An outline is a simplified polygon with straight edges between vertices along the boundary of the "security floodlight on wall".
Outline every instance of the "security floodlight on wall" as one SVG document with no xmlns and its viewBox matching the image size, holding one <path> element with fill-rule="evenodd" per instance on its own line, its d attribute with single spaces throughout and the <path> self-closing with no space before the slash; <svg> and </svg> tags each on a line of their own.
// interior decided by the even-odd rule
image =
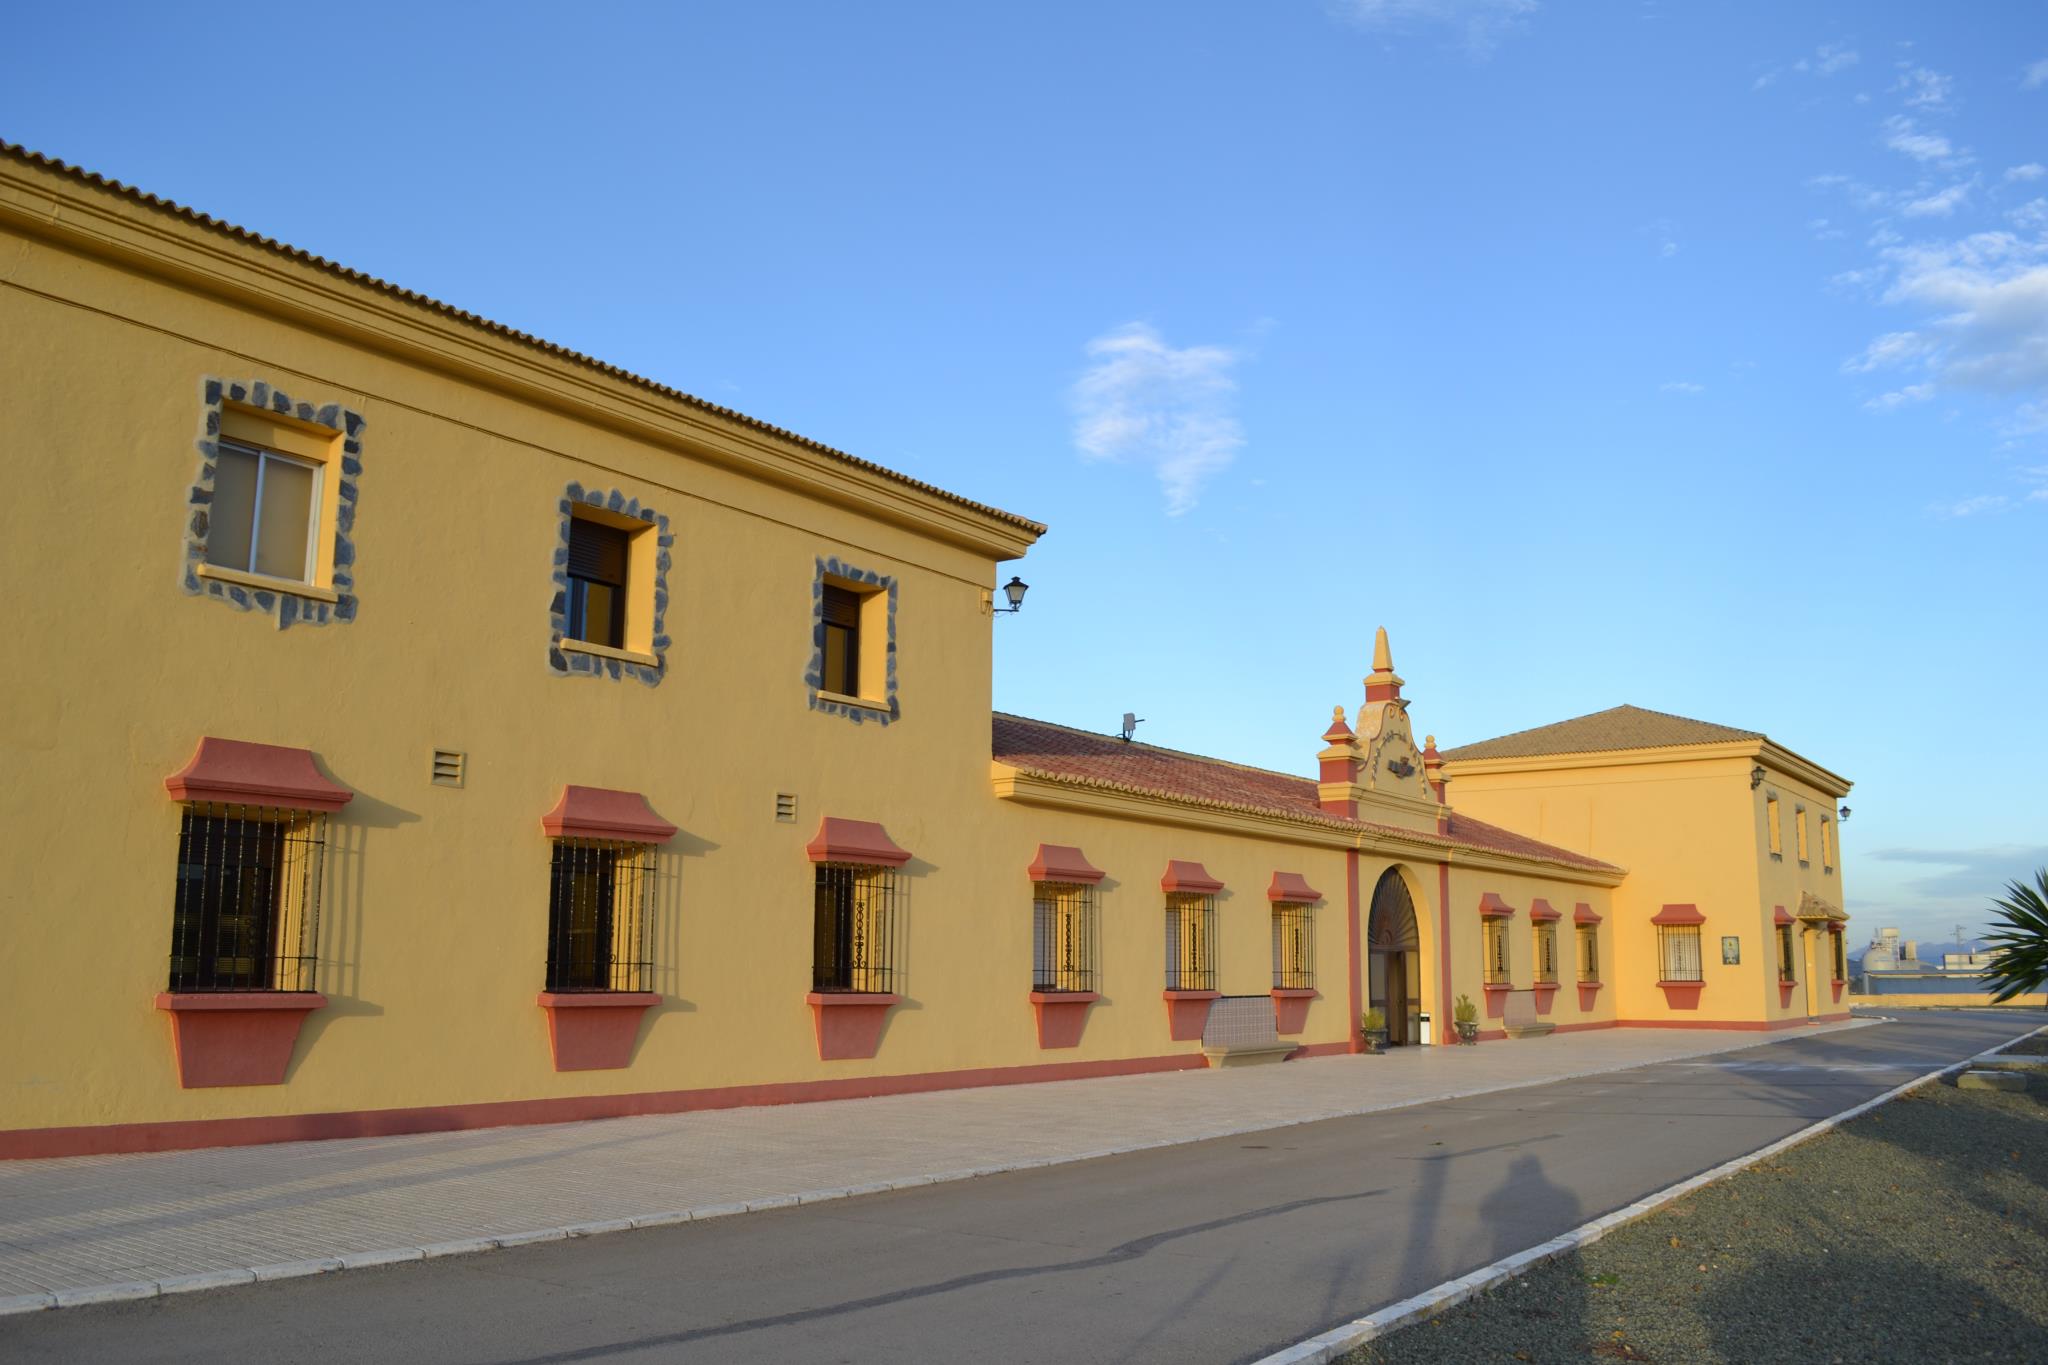
<svg viewBox="0 0 2048 1365">
<path fill-rule="evenodd" d="M 1766 771 L 1761 765 L 1754 766 L 1750 772 L 1751 786 L 1753 790 L 1761 784 L 1766 775 Z"/>
<path fill-rule="evenodd" d="M 1013 575 L 1012 579 L 1003 586 L 1002 590 L 1009 604 L 1006 608 L 991 608 L 993 614 L 1014 614 L 1020 610 L 1029 586 L 1018 577 Z"/>
<path fill-rule="evenodd" d="M 1842 822 L 1846 822 L 1850 817 L 1852 809 L 1845 804 L 1840 806 L 1838 812 L 1839 818 Z"/>
</svg>

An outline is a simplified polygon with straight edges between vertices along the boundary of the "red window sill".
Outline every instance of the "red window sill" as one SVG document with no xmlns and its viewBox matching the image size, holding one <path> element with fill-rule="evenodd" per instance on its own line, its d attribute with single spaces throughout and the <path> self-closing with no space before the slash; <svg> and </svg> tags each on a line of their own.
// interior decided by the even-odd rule
<svg viewBox="0 0 2048 1365">
<path fill-rule="evenodd" d="M 1218 990 L 1188 990 L 1167 988 L 1161 992 L 1167 1008 L 1170 1038 L 1175 1041 L 1197 1041 L 1201 1039 L 1212 1003 L 1221 996 Z"/>
<path fill-rule="evenodd" d="M 1577 985 L 1579 1004 L 1581 1012 L 1591 1011 L 1595 1006 L 1603 983 L 1596 981 L 1579 981 Z"/>
<path fill-rule="evenodd" d="M 623 1068 L 629 1065 L 645 1011 L 662 999 L 654 992 L 540 992 L 536 1002 L 547 1011 L 550 1046 L 556 1072 Z"/>
<path fill-rule="evenodd" d="M 1085 1027 L 1089 1006 L 1100 999 L 1099 993 L 1092 991 L 1046 991 L 1032 990 L 1029 995 L 1034 1015 L 1039 1046 L 1043 1050 L 1072 1048 L 1078 1046 Z"/>
<path fill-rule="evenodd" d="M 1310 1002 L 1319 996 L 1319 992 L 1312 988 L 1273 988 L 1270 993 L 1274 1002 L 1277 1033 L 1284 1035 L 1298 1034 L 1304 1029 Z"/>
<path fill-rule="evenodd" d="M 1486 1018 L 1497 1019 L 1504 1016 L 1505 996 L 1515 989 L 1510 981 L 1498 983 L 1481 983 L 1486 1006 Z"/>
<path fill-rule="evenodd" d="M 837 992 L 812 992 L 805 997 L 814 1015 L 814 1029 L 820 1060 L 848 1060 L 876 1057 L 889 1009 L 901 1001 L 900 995 L 892 993 Z"/>
<path fill-rule="evenodd" d="M 1700 995 L 1704 987 L 1704 981 L 1668 981 L 1660 980 L 1657 984 L 1665 994 L 1668 1007 L 1675 1010 L 1691 1010 L 1697 1008 Z"/>
<path fill-rule="evenodd" d="M 174 1054 L 182 1089 L 283 1084 L 305 1015 L 328 1003 L 318 992 L 242 992 L 162 992 L 155 997 L 155 1007 L 170 1014 Z"/>
</svg>

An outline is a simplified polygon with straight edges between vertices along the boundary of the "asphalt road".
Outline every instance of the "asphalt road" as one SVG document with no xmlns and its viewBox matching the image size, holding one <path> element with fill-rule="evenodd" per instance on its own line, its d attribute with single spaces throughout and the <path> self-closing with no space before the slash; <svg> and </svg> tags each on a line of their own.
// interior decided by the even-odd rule
<svg viewBox="0 0 2048 1365">
<path fill-rule="evenodd" d="M 2034 1018 L 1905 1013 L 1899 1021 L 1714 1057 L 1123 1156 L 796 1208 L 393 1267 L 0 1319 L 0 1358 L 13 1362 L 377 1361 L 403 1365 L 538 1365 L 542 1362 L 760 1361 L 1219 1362 L 1247 1360 L 1476 1268 L 2024 1031 Z"/>
</svg>

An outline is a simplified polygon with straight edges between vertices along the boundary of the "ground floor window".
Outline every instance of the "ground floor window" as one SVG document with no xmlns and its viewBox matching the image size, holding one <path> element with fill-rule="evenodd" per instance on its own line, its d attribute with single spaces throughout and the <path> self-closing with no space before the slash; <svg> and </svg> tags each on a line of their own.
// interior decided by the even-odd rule
<svg viewBox="0 0 2048 1365">
<path fill-rule="evenodd" d="M 1846 981 L 1848 977 L 1845 937 L 1841 932 L 1831 932 L 1829 936 L 1832 944 L 1833 975 L 1836 981 Z"/>
<path fill-rule="evenodd" d="M 1557 964 L 1556 929 L 1554 923 L 1538 922 L 1534 927 L 1535 982 L 1541 984 L 1555 984 L 1557 980 Z"/>
<path fill-rule="evenodd" d="M 1489 985 L 1509 984 L 1510 976 L 1506 923 L 1502 918 L 1482 919 L 1483 983 Z"/>
<path fill-rule="evenodd" d="M 1214 990 L 1216 978 L 1213 951 L 1215 900 L 1212 894 L 1173 893 L 1168 895 L 1165 914 L 1165 987 L 1177 990 Z"/>
<path fill-rule="evenodd" d="M 893 989 L 894 955 L 897 940 L 898 872 L 889 866 L 819 864 L 815 873 L 813 990 L 821 992 L 887 993 Z"/>
<path fill-rule="evenodd" d="M 1087 883 L 1034 883 L 1033 914 L 1033 990 L 1043 992 L 1091 992 L 1097 989 L 1095 958 L 1095 888 Z"/>
<path fill-rule="evenodd" d="M 1273 986 L 1279 989 L 1314 989 L 1314 968 L 1312 907 L 1306 904 L 1279 902 L 1272 907 L 1272 942 Z"/>
<path fill-rule="evenodd" d="M 177 992 L 230 991 L 309 991 L 315 989 L 318 919 L 327 820 L 324 812 L 195 802 L 182 807 L 168 989 Z"/>
<path fill-rule="evenodd" d="M 1797 979 L 1795 963 L 1795 942 L 1793 926 L 1787 924 L 1777 925 L 1776 931 L 1778 951 L 1778 975 L 1780 982 L 1788 984 L 1794 983 Z"/>
<path fill-rule="evenodd" d="M 1597 928 L 1591 925 L 1580 925 L 1576 931 L 1578 954 L 1578 980 L 1582 983 L 1595 983 L 1600 982 Z"/>
<path fill-rule="evenodd" d="M 1703 980 L 1701 937 L 1700 925 L 1657 925 L 1657 934 L 1661 980 L 1673 982 L 1699 982 Z"/>
<path fill-rule="evenodd" d="M 651 989 L 649 936 L 653 883 L 653 847 L 647 844 L 580 838 L 560 838 L 553 840 L 549 889 L 549 917 L 545 987 L 553 992 L 604 991 L 639 992 Z"/>
</svg>

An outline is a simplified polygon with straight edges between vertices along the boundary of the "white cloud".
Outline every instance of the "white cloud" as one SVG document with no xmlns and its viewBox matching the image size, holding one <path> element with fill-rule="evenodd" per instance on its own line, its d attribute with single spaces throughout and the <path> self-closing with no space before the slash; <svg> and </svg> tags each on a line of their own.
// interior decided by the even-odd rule
<svg viewBox="0 0 2048 1365">
<path fill-rule="evenodd" d="M 1839 239 L 1845 236 L 1844 230 L 1832 225 L 1829 219 L 1823 217 L 1809 220 L 1807 227 L 1816 240 L 1822 241 Z"/>
<path fill-rule="evenodd" d="M 2010 505 L 2010 499 L 2004 495 L 1978 495 L 1951 503 L 1933 505 L 1929 510 L 1935 515 L 1947 519 L 1957 519 L 1988 512 L 2006 510 Z"/>
<path fill-rule="evenodd" d="M 2024 229 L 2048 230 L 2048 198 L 2038 197 L 2009 211 L 2006 215 L 2009 221 Z"/>
<path fill-rule="evenodd" d="M 1474 56 L 1487 57 L 1500 43 L 1521 29 L 1539 6 L 1538 0 L 1326 0 L 1330 11 L 1364 28 L 1403 33 L 1428 28 L 1449 28 L 1458 33 Z"/>
<path fill-rule="evenodd" d="M 1919 131 L 1913 119 L 1894 114 L 1884 122 L 1889 135 L 1885 144 L 1892 149 L 1920 161 L 1946 160 L 1953 155 L 1952 145 L 1946 137 L 1939 134 Z"/>
<path fill-rule="evenodd" d="M 2048 57 L 2031 64 L 2026 70 L 2021 81 L 2022 88 L 2033 89 L 2048 83 Z"/>
<path fill-rule="evenodd" d="M 1860 53 L 1844 44 L 1821 44 L 1810 67 L 1817 75 L 1830 76 L 1860 62 Z M 1806 70 L 1808 65 L 1803 59 L 1797 69 Z"/>
<path fill-rule="evenodd" d="M 1912 403 L 1923 402 L 1934 396 L 1934 386 L 1930 383 L 1923 383 L 1888 392 L 1867 402 L 1864 406 L 1872 411 L 1890 411 Z"/>
<path fill-rule="evenodd" d="M 1843 363 L 1842 369 L 1848 373 L 1867 373 L 1877 369 L 1895 366 L 1920 358 L 1929 351 L 1929 343 L 1918 332 L 1888 333 L 1872 341 L 1861 355 Z"/>
<path fill-rule="evenodd" d="M 1934 315 L 1918 330 L 1931 344 L 1925 363 L 1942 386 L 2002 394 L 2038 395 L 2048 391 L 2048 238 L 2026 239 L 2007 232 L 1981 232 L 1951 242 L 1892 247 L 1883 253 L 1895 273 L 1885 300 L 1928 308 Z"/>
<path fill-rule="evenodd" d="M 1940 112 L 1948 110 L 1952 93 L 1953 78 L 1926 68 L 1908 66 L 1903 69 L 1900 79 L 1892 88 L 1892 92 L 1901 94 L 1906 106 Z"/>
<path fill-rule="evenodd" d="M 1933 194 L 1911 200 L 1901 207 L 1901 212 L 1908 217 L 1951 216 L 1955 210 L 1968 196 L 1971 186 L 1967 183 L 1959 183 Z"/>
<path fill-rule="evenodd" d="M 1704 385 L 1688 381 L 1674 381 L 1660 384 L 1660 392 L 1671 394 L 1688 395 L 1703 394 L 1706 390 Z"/>
<path fill-rule="evenodd" d="M 2038 179 L 2048 172 L 2048 168 L 2039 163 L 2026 163 L 2008 168 L 2003 175 L 2006 182 L 2026 182 Z"/>
<path fill-rule="evenodd" d="M 1245 441 L 1235 410 L 1236 384 L 1230 372 L 1242 357 L 1236 350 L 1215 346 L 1170 347 L 1151 326 L 1133 322 L 1092 339 L 1085 348 L 1093 363 L 1073 388 L 1076 446 L 1089 458 L 1141 463 L 1152 467 L 1164 491 L 1168 515 L 1180 515 L 1195 507 L 1205 482 L 1232 463 Z"/>
</svg>

